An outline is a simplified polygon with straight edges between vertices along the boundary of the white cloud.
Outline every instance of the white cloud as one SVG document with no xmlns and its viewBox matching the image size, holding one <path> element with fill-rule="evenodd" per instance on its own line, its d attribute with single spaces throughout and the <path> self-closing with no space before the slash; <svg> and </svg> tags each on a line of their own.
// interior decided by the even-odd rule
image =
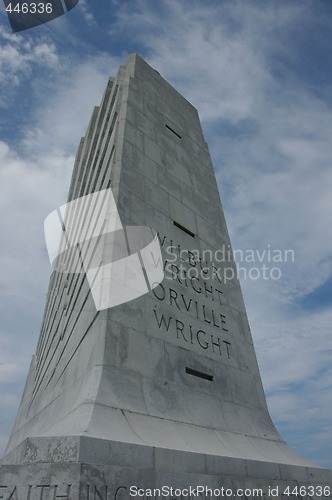
<svg viewBox="0 0 332 500">
<path fill-rule="evenodd" d="M 17 356 L 13 358 L 11 342 L 1 331 L 0 342 L 0 384 L 13 383 L 17 382 L 20 378 L 25 375 L 25 368 L 28 358 L 26 354 L 18 349 Z M 6 394 L 5 399 L 1 396 L 1 404 L 6 406 L 17 402 L 17 395 L 10 394 Z"/>
<path fill-rule="evenodd" d="M 25 145 L 32 154 L 36 147 L 38 151 L 42 151 L 48 154 L 50 148 L 55 151 L 75 151 L 78 146 L 80 138 L 85 132 L 94 106 L 99 104 L 109 76 L 118 70 L 119 60 L 102 54 L 97 57 L 85 60 L 78 64 L 76 63 L 72 69 L 58 81 L 52 96 L 44 96 L 45 104 L 37 109 L 34 116 L 35 126 L 32 131 L 26 131 Z"/>
<path fill-rule="evenodd" d="M 80 0 L 78 7 L 82 11 L 83 17 L 86 23 L 89 27 L 94 27 L 98 24 L 91 10 L 88 5 L 86 0 Z"/>
<path fill-rule="evenodd" d="M 203 8 L 198 2 L 191 2 L 190 9 L 184 4 L 172 0 L 167 3 L 167 8 L 161 13 L 157 11 L 153 14 L 147 7 L 147 2 L 137 2 L 135 12 L 130 11 L 125 5 L 121 13 L 117 29 L 120 33 L 130 21 L 131 29 L 134 33 L 144 31 L 144 37 L 140 41 L 148 48 L 149 54 L 148 60 L 165 78 L 172 81 L 176 86 L 199 110 L 202 119 L 211 120 L 222 117 L 233 122 L 244 118 L 253 111 L 255 103 L 260 94 L 262 84 L 266 84 L 270 78 L 264 67 L 264 61 L 248 36 L 244 41 L 243 35 L 229 29 L 228 21 L 234 18 L 233 8 L 228 7 L 227 5 Z"/>
<path fill-rule="evenodd" d="M 8 440 L 8 439 L 7 435 L 0 435 L 0 450 L 4 450 L 7 444 Z"/>
<path fill-rule="evenodd" d="M 27 39 L 21 35 L 13 34 L 9 34 L 5 27 L 0 27 L 0 40 L 3 42 L 0 48 L 0 78 L 2 86 L 9 85 L 17 87 L 26 78 L 30 75 L 33 70 L 37 68 L 42 69 L 47 69 L 56 70 L 59 64 L 59 60 L 56 48 L 54 43 L 41 37 Z M 6 106 L 6 100 L 1 100 L 0 104 Z"/>
</svg>

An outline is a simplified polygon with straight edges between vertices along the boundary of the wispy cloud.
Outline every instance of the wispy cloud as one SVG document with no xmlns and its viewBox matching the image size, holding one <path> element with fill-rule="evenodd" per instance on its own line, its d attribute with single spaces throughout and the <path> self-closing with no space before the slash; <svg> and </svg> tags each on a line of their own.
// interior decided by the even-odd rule
<svg viewBox="0 0 332 500">
<path fill-rule="evenodd" d="M 55 70 L 59 68 L 59 60 L 55 44 L 48 41 L 41 37 L 27 39 L 20 35 L 12 35 L 2 26 L 0 26 L 0 39 L 1 43 L 0 52 L 0 79 L 2 89 L 8 92 L 9 86 L 17 87 L 32 73 L 33 69 L 42 69 Z M 0 103 L 1 106 L 6 106 L 8 95 L 3 93 Z"/>
<path fill-rule="evenodd" d="M 89 27 L 95 27 L 97 26 L 97 22 L 95 17 L 92 12 L 86 0 L 80 0 L 78 7 L 82 12 L 84 19 L 86 23 Z"/>
</svg>

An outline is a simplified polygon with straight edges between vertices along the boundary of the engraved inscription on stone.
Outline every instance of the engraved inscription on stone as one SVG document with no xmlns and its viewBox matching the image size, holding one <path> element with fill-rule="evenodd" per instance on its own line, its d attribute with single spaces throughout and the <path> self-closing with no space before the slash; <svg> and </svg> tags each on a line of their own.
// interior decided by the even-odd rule
<svg viewBox="0 0 332 500">
<path fill-rule="evenodd" d="M 59 499 L 68 500 L 72 500 L 71 492 L 72 486 L 71 484 L 65 485 L 37 484 L 39 485 L 27 485 L 26 487 L 2 485 L 0 485 L 0 499 L 7 500 L 61 500 Z"/>
<path fill-rule="evenodd" d="M 164 264 L 165 279 L 152 291 L 155 301 L 152 309 L 156 327 L 164 334 L 164 339 L 173 342 L 177 342 L 180 346 L 190 350 L 196 347 L 206 356 L 219 357 L 226 360 L 231 358 L 232 353 L 231 338 L 231 333 L 228 328 L 226 314 L 226 310 L 223 295 L 223 283 L 219 271 L 213 263 L 199 259 L 192 250 L 185 249 L 178 243 L 164 235 L 159 235 L 159 240 L 164 250 L 166 249 Z"/>
</svg>

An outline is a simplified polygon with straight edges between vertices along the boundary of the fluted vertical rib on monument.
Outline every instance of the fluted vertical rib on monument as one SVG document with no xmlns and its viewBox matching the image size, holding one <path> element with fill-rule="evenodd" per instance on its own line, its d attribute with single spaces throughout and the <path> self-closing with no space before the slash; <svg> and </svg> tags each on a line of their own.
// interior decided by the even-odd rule
<svg viewBox="0 0 332 500">
<path fill-rule="evenodd" d="M 213 168 L 196 109 L 137 55 L 131 55 L 116 77 L 110 80 L 100 107 L 95 108 L 87 133 L 79 146 L 69 193 L 69 201 L 111 188 L 122 225 L 150 227 L 157 231 L 163 255 L 164 281 L 134 300 L 97 311 L 85 273 L 66 273 L 55 270 L 51 277 L 44 318 L 36 355 L 33 360 L 20 408 L 7 450 L 8 457 L 16 456 L 14 451 L 26 438 L 83 436 L 116 442 L 283 464 L 310 465 L 289 449 L 276 430 L 269 416 L 240 287 L 237 277 Z M 100 266 L 101 286 L 107 286 L 106 272 L 103 268 L 108 250 L 106 243 Z M 83 212 L 75 214 L 78 218 L 87 216 Z"/>
</svg>

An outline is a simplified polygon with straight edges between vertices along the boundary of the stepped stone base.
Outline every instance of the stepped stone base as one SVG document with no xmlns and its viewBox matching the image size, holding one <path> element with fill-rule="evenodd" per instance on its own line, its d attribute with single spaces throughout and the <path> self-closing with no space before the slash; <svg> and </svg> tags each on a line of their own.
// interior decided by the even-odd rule
<svg viewBox="0 0 332 500">
<path fill-rule="evenodd" d="M 86 437 L 75 436 L 63 438 L 39 438 L 27 439 L 13 452 L 4 459 L 0 471 L 0 498 L 6 500 L 55 500 L 59 499 L 78 500 L 127 500 L 168 497 L 181 499 L 240 498 L 248 499 L 253 498 L 331 498 L 330 491 L 332 487 L 332 472 L 325 469 L 209 455 L 104 440 Z M 152 491 L 163 487 L 168 488 L 163 491 Z M 16 465 L 7 464 L 10 460 L 15 461 Z"/>
</svg>

